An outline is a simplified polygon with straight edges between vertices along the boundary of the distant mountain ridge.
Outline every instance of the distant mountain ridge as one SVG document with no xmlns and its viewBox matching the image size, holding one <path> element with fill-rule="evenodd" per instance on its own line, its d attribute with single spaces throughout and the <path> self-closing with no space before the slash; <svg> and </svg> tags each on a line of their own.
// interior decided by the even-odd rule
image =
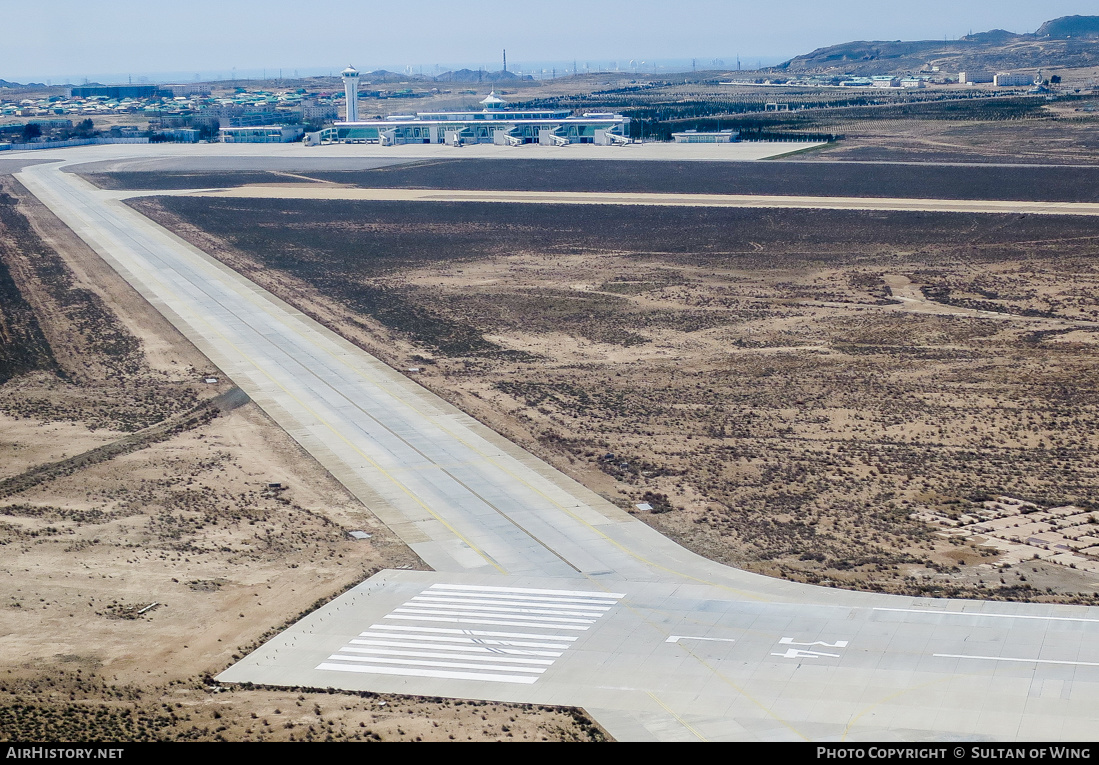
<svg viewBox="0 0 1099 765">
<path fill-rule="evenodd" d="M 366 73 L 362 76 L 371 83 L 402 82 L 416 82 L 420 83 L 435 82 L 447 82 L 470 83 L 482 82 L 488 84 L 507 81 L 532 80 L 531 75 L 519 75 L 509 71 L 500 70 L 496 71 L 461 69 L 453 71 L 449 71 L 433 75 L 398 73 L 385 70 L 378 70 Z"/>
<path fill-rule="evenodd" d="M 440 82 L 485 82 L 485 83 L 534 79 L 529 75 L 518 75 L 509 71 L 493 71 L 462 69 L 454 71 L 450 71 L 437 75 L 433 79 Z"/>
<path fill-rule="evenodd" d="M 37 89 L 47 87 L 42 83 L 35 83 L 21 84 L 0 79 L 0 88 L 17 89 Z"/>
<path fill-rule="evenodd" d="M 1099 66 L 1099 16 L 1065 16 L 1045 22 L 1033 34 L 1019 34 L 1000 29 L 967 35 L 957 40 L 891 41 L 855 41 L 822 48 L 794 58 L 774 68 L 796 73 L 904 74 L 936 65 L 943 73 L 977 69 L 990 70 Z"/>
</svg>

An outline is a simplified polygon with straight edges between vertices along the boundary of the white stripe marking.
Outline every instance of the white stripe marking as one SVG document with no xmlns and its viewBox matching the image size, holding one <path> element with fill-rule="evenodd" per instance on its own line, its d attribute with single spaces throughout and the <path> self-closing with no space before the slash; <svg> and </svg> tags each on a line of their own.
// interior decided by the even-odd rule
<svg viewBox="0 0 1099 765">
<path fill-rule="evenodd" d="M 427 589 L 422 592 L 421 596 L 438 597 L 446 597 L 468 599 L 482 599 L 505 600 L 559 604 L 568 604 L 606 606 L 617 606 L 618 600 L 535 596 L 529 596 L 510 594 L 502 594 L 471 592 L 459 592 L 449 591 L 443 592 Z"/>
<path fill-rule="evenodd" d="M 539 616 L 517 611 L 501 613 L 481 613 L 481 609 L 445 609 L 430 607 L 406 607 L 402 606 L 393 610 L 393 614 L 426 614 L 444 616 L 482 616 L 503 619 L 513 618 L 518 619 L 525 619 L 536 622 L 563 622 L 577 624 L 594 624 L 596 620 L 590 619 L 569 618 L 562 616 Z M 515 616 L 509 616 L 512 612 Z"/>
<path fill-rule="evenodd" d="M 426 616 L 413 616 L 390 614 L 382 618 L 387 619 L 421 621 L 430 621 L 448 623 L 461 623 L 524 627 L 567 629 L 572 630 L 587 631 L 590 627 L 582 626 L 555 624 L 545 624 L 526 622 L 499 621 L 488 619 L 461 618 Z"/>
<path fill-rule="evenodd" d="M 435 596 L 427 594 L 413 597 L 410 602 L 423 602 L 457 604 L 468 604 L 491 606 L 508 606 L 532 608 L 566 608 L 571 610 L 603 613 L 609 610 L 613 606 L 597 606 L 582 604 L 551 602 L 478 599 L 467 597 Z"/>
<path fill-rule="evenodd" d="M 572 642 L 578 639 L 574 636 L 559 636 L 543 634 L 502 632 L 467 629 L 461 629 L 375 624 L 369 629 L 449 634 L 468 636 L 477 636 L 515 638 L 530 638 Z"/>
<path fill-rule="evenodd" d="M 529 641 L 513 641 L 467 637 L 450 637 L 433 634 L 422 635 L 398 633 L 391 634 L 387 632 L 380 634 L 365 632 L 360 633 L 360 638 L 399 638 L 404 641 L 431 641 L 464 644 L 479 646 L 494 646 L 528 648 L 544 648 L 564 651 L 569 646 L 556 643 L 545 643 Z"/>
<path fill-rule="evenodd" d="M 474 591 L 531 594 L 557 596 L 570 596 L 620 599 L 626 597 L 625 593 L 613 593 L 582 591 L 500 587 L 486 586 L 476 586 L 453 584 L 434 584 L 428 589 L 433 590 L 437 589 L 467 591 Z"/>
<path fill-rule="evenodd" d="M 543 609 L 529 607 L 499 606 L 470 605 L 462 604 L 443 604 L 431 602 L 414 602 L 410 601 L 402 605 L 400 609 L 441 609 L 447 611 L 508 613 L 519 614 L 546 615 L 558 615 L 584 617 L 592 617 L 591 622 L 604 614 L 594 614 L 581 611 Z"/>
<path fill-rule="evenodd" d="M 1099 623 L 1099 619 L 1093 619 L 1078 617 L 1064 617 L 984 613 L 957 611 L 941 611 L 926 609 L 907 609 L 875 607 L 874 611 L 885 611 L 926 614 L 980 617 L 1059 621 Z"/>
<path fill-rule="evenodd" d="M 376 641 L 354 640 L 351 645 L 342 647 L 342 651 L 361 653 L 375 653 L 420 656 L 436 655 L 438 651 L 465 652 L 464 657 L 473 660 L 484 660 L 491 659 L 508 662 L 552 664 L 553 660 L 541 659 L 505 658 L 502 654 L 509 656 L 543 656 L 558 657 L 563 655 L 559 652 L 535 651 L 527 651 L 516 649 L 492 649 L 473 646 L 460 646 L 427 644 L 410 646 L 396 641 Z M 384 647 L 410 649 L 423 649 L 431 653 L 388 650 Z M 468 653 L 490 654 L 490 657 L 476 656 L 467 656 Z M 361 648 L 353 646 L 379 646 L 376 648 Z"/>
<path fill-rule="evenodd" d="M 530 677 L 486 674 L 482 673 L 445 671 L 410 668 L 405 669 L 390 667 L 362 665 L 345 665 L 322 663 L 316 668 L 320 670 L 413 676 L 447 679 L 474 680 L 496 682 L 505 682 L 531 684 L 537 681 L 538 677 Z"/>
<path fill-rule="evenodd" d="M 387 658 L 380 656 L 344 656 L 336 654 L 328 657 L 329 661 L 339 660 L 357 663 L 370 662 L 385 664 L 416 666 L 426 666 L 465 669 L 511 671 L 533 674 L 543 674 L 547 668 L 539 667 L 522 667 L 503 665 L 485 665 L 446 661 L 431 661 L 419 659 L 393 658 Z"/>
<path fill-rule="evenodd" d="M 1090 662 L 1059 660 L 1050 660 L 1021 658 L 969 655 L 941 654 L 933 654 L 934 657 L 999 661 L 1026 663 L 1053 664 L 1066 665 L 1089 666 L 1095 666 L 1099 667 L 1099 662 Z"/>
</svg>

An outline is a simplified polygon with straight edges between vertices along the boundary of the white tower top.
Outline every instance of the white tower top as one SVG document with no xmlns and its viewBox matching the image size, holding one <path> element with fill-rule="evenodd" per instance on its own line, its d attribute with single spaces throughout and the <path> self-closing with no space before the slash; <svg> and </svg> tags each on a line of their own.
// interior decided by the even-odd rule
<svg viewBox="0 0 1099 765">
<path fill-rule="evenodd" d="M 507 102 L 497 96 L 493 89 L 487 97 L 480 102 L 486 111 L 492 109 L 500 109 L 506 106 Z"/>
<path fill-rule="evenodd" d="M 341 76 L 344 82 L 346 102 L 346 121 L 351 122 L 358 121 L 357 100 L 359 73 L 354 67 L 349 65 L 346 69 L 341 72 Z"/>
</svg>

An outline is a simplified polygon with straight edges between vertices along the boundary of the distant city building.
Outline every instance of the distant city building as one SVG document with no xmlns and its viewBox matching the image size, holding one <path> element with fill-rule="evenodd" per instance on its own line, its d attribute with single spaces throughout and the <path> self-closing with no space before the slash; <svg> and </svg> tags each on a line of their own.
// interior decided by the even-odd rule
<svg viewBox="0 0 1099 765">
<path fill-rule="evenodd" d="M 171 85 L 165 86 L 166 89 L 170 90 L 175 97 L 192 96 L 207 96 L 211 94 L 211 87 L 207 84 L 193 83 L 195 84 Z"/>
<path fill-rule="evenodd" d="M 1034 84 L 1036 77 L 1032 74 L 1018 73 L 1000 72 L 995 75 L 993 84 L 997 87 L 1015 87 L 1028 86 Z"/>
<path fill-rule="evenodd" d="M 483 111 L 418 112 L 413 115 L 393 115 L 383 120 L 343 121 L 313 137 L 309 142 L 378 143 L 383 145 L 492 143 L 499 145 L 516 145 L 536 143 L 546 145 L 564 145 L 576 143 L 589 143 L 605 145 L 628 143 L 629 118 L 613 113 L 588 113 L 573 117 L 570 110 L 509 110 L 505 101 L 493 92 L 481 102 Z M 355 99 L 348 85 L 348 110 L 356 112 Z"/>
<path fill-rule="evenodd" d="M 303 99 L 300 108 L 302 121 L 316 124 L 336 120 L 338 117 L 338 109 L 336 105 L 332 103 L 323 104 L 313 99 Z"/>
<path fill-rule="evenodd" d="M 253 127 L 228 127 L 219 129 L 221 142 L 230 143 L 287 143 L 300 140 L 304 133 L 304 129 L 300 126 L 257 126 Z"/>
<path fill-rule="evenodd" d="M 234 105 L 224 105 L 203 110 L 200 114 L 206 121 L 217 119 L 221 127 L 261 127 L 286 123 L 295 123 L 300 121 L 300 113 L 296 110 L 280 110 L 275 108 L 253 107 Z"/>
<path fill-rule="evenodd" d="M 75 86 L 70 89 L 69 98 L 105 97 L 114 99 L 131 98 L 148 98 L 173 97 L 174 95 L 170 89 L 165 89 L 152 85 L 130 85 L 108 86 L 94 85 L 96 86 Z"/>
<path fill-rule="evenodd" d="M 195 143 L 199 141 L 200 133 L 198 130 L 185 128 L 163 130 L 161 134 L 175 142 L 190 143 Z"/>
<path fill-rule="evenodd" d="M 675 143 L 729 143 L 737 141 L 739 137 L 739 132 L 730 129 L 714 132 L 702 132 L 695 130 L 691 130 L 672 133 L 672 137 Z"/>
<path fill-rule="evenodd" d="M 994 80 L 994 74 L 990 71 L 980 71 L 968 70 L 959 72 L 959 83 L 964 84 L 971 84 L 992 83 Z"/>
</svg>

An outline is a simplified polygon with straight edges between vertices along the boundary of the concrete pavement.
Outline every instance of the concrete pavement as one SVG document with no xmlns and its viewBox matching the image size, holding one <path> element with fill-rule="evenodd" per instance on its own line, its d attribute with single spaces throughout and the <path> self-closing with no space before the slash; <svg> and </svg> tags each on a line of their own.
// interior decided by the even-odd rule
<svg viewBox="0 0 1099 765">
<path fill-rule="evenodd" d="M 222 674 L 222 680 L 583 706 L 616 737 L 627 740 L 761 739 L 900 740 L 926 739 L 1081 740 L 1093 739 L 1099 689 L 1099 609 L 889 597 L 793 584 L 724 567 L 689 553 L 188 244 L 56 165 L 35 165 L 18 174 L 24 184 L 124 276 L 236 383 L 434 568 L 435 572 L 383 572 L 310 615 Z"/>
</svg>

